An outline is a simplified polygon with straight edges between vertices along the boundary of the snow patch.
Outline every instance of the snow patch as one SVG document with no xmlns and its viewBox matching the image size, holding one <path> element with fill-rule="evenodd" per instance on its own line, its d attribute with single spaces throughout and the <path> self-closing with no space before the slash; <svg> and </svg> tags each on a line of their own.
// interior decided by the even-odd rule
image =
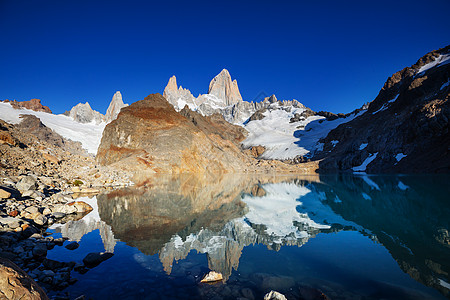
<svg viewBox="0 0 450 300">
<path fill-rule="evenodd" d="M 0 103 L 0 119 L 13 124 L 17 124 L 21 122 L 20 115 L 28 114 L 38 117 L 44 125 L 48 127 L 65 138 L 74 141 L 81 142 L 83 148 L 87 150 L 89 153 L 96 154 L 106 123 L 95 124 L 95 122 L 87 123 L 78 123 L 68 116 L 62 115 L 56 115 L 44 112 L 37 112 L 27 109 L 15 109 L 8 103 Z"/>
<path fill-rule="evenodd" d="M 359 146 L 359 150 L 361 150 L 365 149 L 368 145 L 368 143 L 363 143 Z"/>
<path fill-rule="evenodd" d="M 392 103 L 396 101 L 399 95 L 398 93 L 395 97 L 396 98 L 392 98 L 394 99 L 388 101 L 387 103 Z"/>
<path fill-rule="evenodd" d="M 276 184 L 267 184 L 262 187 L 266 190 L 266 195 L 262 197 L 254 197 L 250 195 L 245 195 L 241 200 L 246 203 L 249 208 L 249 212 L 245 216 L 252 224 L 263 224 L 267 227 L 266 231 L 269 235 L 273 235 L 281 237 L 285 237 L 293 233 L 296 238 L 300 238 L 308 236 L 307 232 L 301 231 L 294 225 L 295 221 L 302 223 L 314 228 L 321 229 L 327 229 L 331 226 L 319 224 L 310 219 L 308 215 L 299 213 L 296 208 L 303 203 L 300 201 L 303 197 L 311 192 L 308 188 L 291 183 L 280 183 Z"/>
<path fill-rule="evenodd" d="M 441 279 L 437 279 L 439 280 L 439 284 L 444 287 L 450 290 L 450 284 L 447 282 Z"/>
<path fill-rule="evenodd" d="M 398 153 L 395 157 L 398 163 L 401 159 L 402 159 L 408 155 L 404 155 L 403 153 Z"/>
<path fill-rule="evenodd" d="M 368 164 L 369 164 L 377 157 L 378 153 L 370 154 L 360 166 L 355 167 L 351 168 L 356 172 L 364 172 L 366 169 Z"/>
<path fill-rule="evenodd" d="M 290 119 L 297 113 L 301 114 L 305 109 L 292 107 L 290 112 L 286 111 L 283 106 L 281 108 L 265 111 L 263 120 L 254 120 L 247 123 L 244 128 L 249 132 L 247 139 L 242 142 L 243 146 L 246 148 L 259 145 L 263 146 L 267 149 L 261 157 L 265 159 L 292 159 L 299 155 L 304 156 L 311 156 L 317 151 L 322 151 L 323 144 L 319 142 L 322 138 L 326 137 L 331 130 L 342 124 L 351 121 L 360 114 L 330 121 L 326 121 L 324 117 L 320 116 L 313 116 L 309 117 L 305 120 L 290 123 Z"/>
<path fill-rule="evenodd" d="M 434 61 L 427 64 L 421 67 L 417 72 L 417 74 L 419 74 L 425 72 L 430 69 L 440 65 L 444 65 L 450 63 L 450 54 L 447 54 L 443 55 L 439 55 Z"/>
<path fill-rule="evenodd" d="M 362 193 L 363 198 L 367 200 L 372 200 L 372 199 L 368 194 L 364 193 Z"/>
<path fill-rule="evenodd" d="M 404 191 L 408 189 L 410 187 L 404 184 L 400 181 L 398 183 L 399 190 L 400 189 Z"/>
<path fill-rule="evenodd" d="M 363 175 L 362 177 L 365 182 L 372 188 L 377 190 L 381 190 L 379 186 L 372 180 L 366 175 Z"/>
<path fill-rule="evenodd" d="M 442 90 L 448 86 L 450 85 L 450 80 L 449 80 L 441 86 L 440 90 Z"/>
<path fill-rule="evenodd" d="M 339 142 L 338 140 L 334 140 L 332 142 L 331 140 L 331 144 L 333 145 L 333 149 Z"/>
</svg>

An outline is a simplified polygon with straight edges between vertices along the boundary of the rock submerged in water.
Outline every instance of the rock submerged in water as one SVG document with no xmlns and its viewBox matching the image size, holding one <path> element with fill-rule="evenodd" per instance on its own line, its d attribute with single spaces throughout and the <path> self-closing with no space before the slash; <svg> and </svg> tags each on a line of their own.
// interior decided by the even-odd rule
<svg viewBox="0 0 450 300">
<path fill-rule="evenodd" d="M 209 273 L 205 275 L 205 277 L 200 281 L 203 283 L 208 283 L 217 282 L 223 280 L 223 275 L 221 273 L 213 271 L 210 271 Z"/>
<path fill-rule="evenodd" d="M 75 242 L 72 242 L 66 245 L 65 248 L 67 248 L 69 250 L 74 250 L 78 248 L 79 246 L 79 244 L 78 243 L 74 241 Z"/>
<path fill-rule="evenodd" d="M 264 296 L 264 300 L 287 300 L 287 298 L 282 294 L 276 291 L 274 291 L 272 290 Z"/>
<path fill-rule="evenodd" d="M 84 265 L 89 268 L 93 268 L 97 266 L 104 261 L 112 257 L 115 254 L 107 252 L 103 253 L 93 252 L 94 253 L 89 253 L 83 260 Z"/>
</svg>

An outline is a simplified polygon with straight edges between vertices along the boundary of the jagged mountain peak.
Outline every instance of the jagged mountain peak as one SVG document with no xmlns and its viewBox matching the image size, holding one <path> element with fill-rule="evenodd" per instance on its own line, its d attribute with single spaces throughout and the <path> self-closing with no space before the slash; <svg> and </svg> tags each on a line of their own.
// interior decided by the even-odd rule
<svg viewBox="0 0 450 300">
<path fill-rule="evenodd" d="M 228 106 L 236 103 L 242 101 L 242 97 L 239 91 L 238 85 L 236 80 L 232 81 L 230 73 L 227 69 L 223 69 L 219 74 L 212 79 L 209 85 L 208 94 L 211 94 L 217 97 L 217 98 L 225 101 L 225 105 Z"/>
<path fill-rule="evenodd" d="M 80 123 L 90 123 L 94 121 L 94 122 L 98 124 L 104 121 L 104 116 L 100 113 L 97 111 L 93 110 L 88 102 L 83 103 L 79 103 L 73 107 L 70 111 L 66 111 L 65 114 L 66 115 L 70 117 L 76 121 Z"/>
<path fill-rule="evenodd" d="M 177 81 L 176 76 L 174 75 L 171 77 L 170 77 L 167 85 L 164 91 L 165 94 L 167 89 L 168 92 L 169 91 L 174 91 L 178 90 Z"/>
<path fill-rule="evenodd" d="M 124 104 L 120 91 L 117 91 L 113 96 L 113 97 L 107 110 L 105 117 L 105 121 L 108 123 L 116 119 L 119 113 L 122 108 L 128 106 L 127 104 Z"/>
</svg>

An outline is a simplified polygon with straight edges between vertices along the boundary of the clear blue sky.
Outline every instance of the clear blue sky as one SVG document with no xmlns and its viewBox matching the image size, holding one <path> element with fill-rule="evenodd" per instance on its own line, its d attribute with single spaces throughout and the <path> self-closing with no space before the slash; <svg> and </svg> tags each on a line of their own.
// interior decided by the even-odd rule
<svg viewBox="0 0 450 300">
<path fill-rule="evenodd" d="M 326 110 L 336 112 L 348 112 L 375 98 L 388 76 L 404 67 L 412 65 L 420 57 L 430 51 L 450 44 L 450 0 L 406 1 L 222 1 L 163 1 L 32 1 L 0 0 L 0 99 L 16 99 L 20 101 L 39 98 L 56 113 L 61 113 L 82 101 L 88 101 L 94 109 L 104 113 L 115 91 L 121 90 L 125 102 L 130 103 L 142 99 L 150 93 L 162 92 L 170 76 L 176 75 L 179 84 L 191 90 L 193 94 L 206 93 L 211 79 L 225 67 L 237 81 L 244 100 L 252 100 L 262 92 L 269 95 L 273 93 L 280 99 L 296 99 L 315 110 Z"/>
</svg>

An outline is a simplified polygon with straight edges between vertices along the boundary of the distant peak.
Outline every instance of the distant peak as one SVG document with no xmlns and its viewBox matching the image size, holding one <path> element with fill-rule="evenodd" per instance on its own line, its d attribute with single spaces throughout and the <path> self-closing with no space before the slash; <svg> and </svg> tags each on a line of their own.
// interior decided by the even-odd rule
<svg viewBox="0 0 450 300">
<path fill-rule="evenodd" d="M 123 101 L 120 91 L 116 91 L 116 93 L 114 94 L 106 113 L 105 118 L 106 122 L 108 123 L 116 119 L 118 114 L 122 108 L 127 106 Z"/>
<path fill-rule="evenodd" d="M 166 86 L 164 90 L 164 95 L 167 95 L 167 93 L 173 92 L 178 90 L 177 82 L 176 77 L 174 74 L 173 76 L 169 78 L 168 84 Z"/>
<path fill-rule="evenodd" d="M 223 69 L 220 73 L 211 80 L 208 91 L 208 94 L 211 94 L 224 101 L 227 106 L 242 101 L 242 98 L 240 94 L 236 80 L 232 81 L 230 73 L 227 69 Z"/>
</svg>

